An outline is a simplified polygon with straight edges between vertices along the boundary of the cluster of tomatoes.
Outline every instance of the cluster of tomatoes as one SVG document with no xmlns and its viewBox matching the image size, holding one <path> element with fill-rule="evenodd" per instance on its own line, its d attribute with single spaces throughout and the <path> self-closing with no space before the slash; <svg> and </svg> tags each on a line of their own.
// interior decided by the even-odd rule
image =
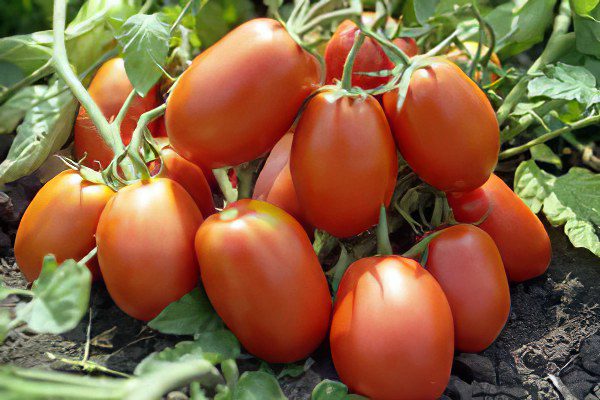
<svg viewBox="0 0 600 400">
<path fill-rule="evenodd" d="M 117 306 L 136 319 L 150 320 L 197 285 L 199 277 L 216 311 L 250 353 L 271 363 L 293 362 L 309 356 L 329 333 L 332 358 L 340 378 L 353 391 L 377 399 L 438 398 L 448 382 L 454 350 L 478 352 L 493 343 L 509 317 L 510 301 L 508 281 L 522 281 L 542 274 L 550 263 L 550 243 L 542 223 L 493 172 L 499 149 L 499 128 L 491 105 L 481 89 L 447 58 L 435 58 L 413 73 L 403 105 L 399 108 L 397 88 L 378 97 L 350 92 L 335 84 L 322 87 L 318 60 L 298 45 L 278 21 L 258 18 L 243 24 L 198 56 L 181 76 L 168 97 L 165 119 L 149 127 L 159 137 L 165 124 L 170 147 L 163 148 L 161 175 L 126 186 L 115 193 L 109 187 L 84 181 L 76 171 L 63 172 L 47 183 L 33 200 L 21 222 L 15 244 L 16 261 L 30 282 L 38 276 L 44 254 L 80 259 L 97 245 L 97 259 L 87 263 L 97 278 L 101 276 Z M 381 206 L 389 206 L 398 176 L 398 151 L 421 180 L 444 192 L 459 224 L 433 233 L 429 240 L 425 265 L 399 255 L 380 255 L 356 260 L 343 275 L 333 306 L 329 285 L 307 233 L 316 228 L 345 239 L 370 229 L 377 223 Z M 254 187 L 254 198 L 233 202 L 216 214 L 211 191 L 210 170 L 252 161 L 270 152 Z M 121 60 L 115 59 L 102 66 L 91 84 L 90 92 L 107 117 L 116 115 L 131 89 Z M 82 108 L 75 126 L 75 153 L 91 166 L 97 161 L 106 166 L 114 155 L 102 142 Z M 328 84 L 339 80 L 359 28 L 348 20 L 340 25 L 325 49 Z M 367 36 L 355 57 L 354 72 L 391 70 L 394 66 L 377 40 Z M 160 104 L 153 91 L 130 108 L 121 132 L 126 143 L 141 113 Z M 353 86 L 369 89 L 385 84 L 391 77 L 357 74 L 352 77 Z M 406 38 L 393 41 L 411 57 L 418 52 L 414 41 Z"/>
</svg>

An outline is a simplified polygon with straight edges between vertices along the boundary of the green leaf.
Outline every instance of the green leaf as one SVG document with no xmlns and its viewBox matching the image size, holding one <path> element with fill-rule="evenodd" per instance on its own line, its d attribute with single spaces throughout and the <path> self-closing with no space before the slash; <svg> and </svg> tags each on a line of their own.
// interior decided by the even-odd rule
<svg viewBox="0 0 600 400">
<path fill-rule="evenodd" d="M 534 160 L 548 163 L 554 165 L 558 168 L 562 168 L 562 162 L 560 158 L 550 147 L 545 144 L 540 144 L 533 146 L 530 150 L 531 155 Z"/>
<path fill-rule="evenodd" d="M 316 362 L 310 357 L 301 363 L 296 363 L 286 364 L 279 374 L 277 376 L 278 380 L 284 377 L 290 377 L 294 378 L 298 377 L 302 375 L 311 368 L 311 366 Z"/>
<path fill-rule="evenodd" d="M 91 273 L 87 267 L 73 260 L 67 260 L 59 265 L 53 256 L 46 256 L 43 265 L 39 278 L 34 282 L 31 290 L 34 294 L 33 300 L 27 304 L 18 306 L 16 314 L 19 320 L 27 323 L 29 328 L 39 333 L 46 333 L 59 334 L 74 328 L 86 313 L 88 308 L 91 285 Z"/>
<path fill-rule="evenodd" d="M 529 97 L 537 97 L 541 96 L 553 99 L 574 100 L 582 104 L 589 106 L 600 102 L 600 91 L 596 87 L 596 80 L 593 74 L 583 67 L 559 63 L 556 65 L 551 65 L 546 68 L 545 75 L 533 78 L 528 84 Z"/>
<path fill-rule="evenodd" d="M 521 164 L 518 168 L 515 175 L 515 191 L 533 211 L 537 212 L 542 209 L 548 220 L 554 226 L 565 225 L 565 232 L 575 247 L 584 247 L 600 257 L 600 240 L 598 236 L 600 227 L 600 174 L 595 174 L 585 169 L 576 167 L 570 169 L 568 173 L 559 177 L 554 176 L 543 171 L 531 160 L 530 160 Z"/>
<path fill-rule="evenodd" d="M 197 288 L 184 296 L 179 300 L 170 304 L 154 319 L 148 323 L 149 327 L 165 334 L 188 335 L 192 335 L 208 331 L 222 330 L 224 326 L 222 321 L 216 313 L 203 289 Z"/>
<path fill-rule="evenodd" d="M 600 0 L 571 0 L 571 5 L 572 9 L 576 14 L 583 15 L 590 15 L 590 13 L 600 2 Z"/>
<path fill-rule="evenodd" d="M 0 344 L 3 343 L 11 328 L 10 323 L 11 325 L 11 319 L 10 312 L 9 310 L 5 308 L 1 308 L 0 311 Z"/>
<path fill-rule="evenodd" d="M 196 31 L 202 43 L 203 48 L 209 47 L 230 31 L 233 27 L 254 16 L 254 4 L 249 0 L 210 0 L 198 13 L 196 19 Z"/>
<path fill-rule="evenodd" d="M 0 134 L 5 134 L 13 132 L 17 126 L 25 116 L 28 110 L 30 110 L 36 102 L 40 100 L 47 91 L 49 87 L 42 85 L 36 85 L 23 88 L 8 100 L 7 102 L 0 106 Z"/>
<path fill-rule="evenodd" d="M 311 396 L 311 400 L 348 400 L 348 390 L 347 386 L 340 382 L 330 380 L 326 379 L 317 384 L 313 391 Z"/>
<path fill-rule="evenodd" d="M 10 182 L 30 174 L 40 167 L 49 155 L 60 149 L 70 136 L 77 107 L 77 103 L 71 93 L 65 87 L 62 81 L 56 79 L 43 95 L 44 101 L 39 102 L 27 111 L 23 122 L 17 129 L 17 134 L 6 158 L 0 165 L 0 184 Z"/>
<path fill-rule="evenodd" d="M 425 25 L 428 19 L 435 14 L 436 8 L 440 2 L 440 0 L 413 0 L 413 4 L 415 15 L 417 20 L 421 25 Z"/>
<path fill-rule="evenodd" d="M 162 75 L 161 67 L 165 65 L 169 49 L 169 26 L 161 20 L 159 14 L 146 15 L 142 14 L 136 14 L 129 18 L 123 25 L 118 39 L 124 51 L 125 68 L 129 79 L 140 96 L 145 96 Z"/>
<path fill-rule="evenodd" d="M 275 377 L 265 372 L 254 371 L 252 372 L 246 372 L 242 374 L 235 388 L 233 395 L 233 400 L 262 400 L 266 399 L 273 400 L 285 400 L 286 398 L 281 389 Z"/>
<path fill-rule="evenodd" d="M 12 66 L 17 67 L 22 74 L 17 81 L 30 74 L 41 67 L 51 58 L 52 54 L 51 49 L 40 44 L 37 39 L 38 34 L 28 34 L 9 37 L 0 39 L 0 75 L 2 75 Z"/>
<path fill-rule="evenodd" d="M 574 12 L 573 18 L 574 28 L 576 36 L 576 44 L 577 48 L 581 53 L 600 57 L 600 46 L 597 45 L 600 41 L 600 5 L 598 0 L 571 0 L 572 8 Z"/>
<path fill-rule="evenodd" d="M 181 362 L 192 359 L 203 359 L 208 361 L 213 365 L 218 364 L 227 359 L 233 359 L 238 358 L 241 352 L 239 342 L 235 336 L 228 330 L 221 330 L 219 331 L 207 332 L 199 335 L 197 339 L 193 341 L 183 341 L 176 344 L 175 347 L 165 349 L 151 354 L 141 361 L 135 369 L 135 374 L 140 375 L 164 368 L 166 363 Z"/>
</svg>

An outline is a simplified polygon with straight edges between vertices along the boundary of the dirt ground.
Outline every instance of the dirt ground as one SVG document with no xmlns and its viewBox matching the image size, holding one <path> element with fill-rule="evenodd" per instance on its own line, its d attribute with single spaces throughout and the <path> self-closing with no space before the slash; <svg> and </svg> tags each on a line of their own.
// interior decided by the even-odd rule
<svg viewBox="0 0 600 400">
<path fill-rule="evenodd" d="M 479 354 L 456 353 L 451 379 L 443 399 L 471 399 L 600 399 L 600 271 L 600 261 L 586 250 L 573 248 L 561 230 L 549 227 L 554 253 L 548 273 L 534 280 L 511 286 L 512 309 L 509 320 L 502 334 L 490 348 Z M 48 335 L 37 335 L 22 329 L 11 332 L 4 344 L 0 346 L 0 363 L 29 367 L 55 368 L 66 370 L 78 369 L 52 358 L 82 359 L 88 325 L 91 321 L 91 360 L 117 371 L 130 373 L 138 362 L 150 353 L 175 344 L 184 338 L 157 334 L 124 314 L 114 305 L 101 284 L 93 288 L 91 300 L 91 318 L 87 317 L 72 331 L 60 336 Z M 6 284 L 15 287 L 25 287 L 25 282 L 14 262 L 11 246 L 19 219 L 27 203 L 40 185 L 33 179 L 26 179 L 7 187 L 6 193 L 0 192 L 0 270 Z M 308 399 L 313 387 L 323 378 L 337 378 L 325 344 L 313 356 L 315 363 L 312 368 L 299 378 L 286 378 L 281 386 L 290 399 Z M 17 298 L 10 298 L 1 306 L 12 307 Z M 186 398 L 182 393 L 172 393 L 169 398 Z M 253 361 L 245 361 L 247 367 L 253 366 Z"/>
</svg>

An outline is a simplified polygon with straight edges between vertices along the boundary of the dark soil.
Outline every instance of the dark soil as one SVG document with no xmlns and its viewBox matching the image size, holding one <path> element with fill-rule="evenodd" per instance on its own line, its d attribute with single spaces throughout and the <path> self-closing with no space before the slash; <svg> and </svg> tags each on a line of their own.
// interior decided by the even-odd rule
<svg viewBox="0 0 600 400">
<path fill-rule="evenodd" d="M 490 348 L 479 354 L 456 354 L 451 380 L 445 393 L 445 399 L 600 399 L 600 271 L 600 261 L 586 250 L 573 248 L 560 229 L 548 227 L 553 245 L 554 256 L 548 274 L 525 283 L 512 285 L 512 308 L 509 320 L 502 334 Z M 74 330 L 63 335 L 37 335 L 22 328 L 10 333 L 5 343 L 0 346 L 0 363 L 29 367 L 53 368 L 67 370 L 78 369 L 55 359 L 60 358 L 79 360 L 83 356 L 87 327 L 91 320 L 91 360 L 118 371 L 130 373 L 139 361 L 152 352 L 175 344 L 184 338 L 162 335 L 152 331 L 143 324 L 128 317 L 114 305 L 101 284 L 93 288 L 91 300 L 91 318 L 86 317 Z M 26 180 L 7 187 L 6 194 L 0 192 L 0 270 L 6 285 L 25 288 L 26 283 L 15 264 L 11 246 L 19 219 L 27 203 L 38 188 L 34 181 Z M 314 386 L 323 378 L 337 378 L 325 345 L 312 356 L 317 361 L 311 369 L 298 379 L 285 379 L 282 385 L 285 392 L 291 399 L 308 399 Z M 11 297 L 1 305 L 11 308 L 18 299 Z"/>
</svg>

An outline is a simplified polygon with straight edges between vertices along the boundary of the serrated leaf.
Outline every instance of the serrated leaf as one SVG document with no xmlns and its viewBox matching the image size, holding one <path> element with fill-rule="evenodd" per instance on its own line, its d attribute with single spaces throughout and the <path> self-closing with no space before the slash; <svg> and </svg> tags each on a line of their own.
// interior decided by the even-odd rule
<svg viewBox="0 0 600 400">
<path fill-rule="evenodd" d="M 168 54 L 170 33 L 168 25 L 160 19 L 159 14 L 146 15 L 142 14 L 136 14 L 129 18 L 123 25 L 118 39 L 123 49 L 125 68 L 129 79 L 140 96 L 145 96 L 162 75 L 161 67 L 165 65 Z"/>
<path fill-rule="evenodd" d="M 559 156 L 547 145 L 542 143 L 534 146 L 530 148 L 531 155 L 534 160 L 548 163 L 554 165 L 558 168 L 562 168 L 562 162 Z"/>
<path fill-rule="evenodd" d="M 544 76 L 533 78 L 528 84 L 529 97 L 537 97 L 541 96 L 553 99 L 574 100 L 582 104 L 589 106 L 600 102 L 600 91 L 596 87 L 596 80 L 593 74 L 583 67 L 559 63 L 556 65 L 552 65 L 547 68 Z"/>
<path fill-rule="evenodd" d="M 203 289 L 197 288 L 191 292 L 182 297 L 181 299 L 168 305 L 157 317 L 148 323 L 149 327 L 165 334 L 188 335 L 192 335 L 208 331 L 222 330 L 224 326 L 222 321 L 212 306 L 206 294 Z"/>
<path fill-rule="evenodd" d="M 262 400 L 266 399 L 273 400 L 283 400 L 287 399 L 283 393 L 275 377 L 265 372 L 254 371 L 252 372 L 246 372 L 242 374 L 235 388 L 232 398 L 235 400 Z"/>
<path fill-rule="evenodd" d="M 17 134 L 6 158 L 0 165 L 0 183 L 7 183 L 32 173 L 41 166 L 48 156 L 61 148 L 70 136 L 77 107 L 77 102 L 69 90 L 63 90 L 65 87 L 61 80 L 55 80 L 43 95 L 46 100 L 39 102 L 26 113 L 23 123 L 17 129 Z"/>
<path fill-rule="evenodd" d="M 8 100 L 7 102 L 0 106 L 0 134 L 5 134 L 13 132 L 19 123 L 36 102 L 40 100 L 44 94 L 48 89 L 48 87 L 44 85 L 36 85 L 23 88 Z"/>
<path fill-rule="evenodd" d="M 31 289 L 35 296 L 31 302 L 19 306 L 16 311 L 17 319 L 27 323 L 29 328 L 39 333 L 46 333 L 59 334 L 74 328 L 86 313 L 88 308 L 91 285 L 91 273 L 87 267 L 72 260 L 67 260 L 59 265 L 53 256 L 46 256 L 39 278 L 34 283 Z"/>
</svg>

